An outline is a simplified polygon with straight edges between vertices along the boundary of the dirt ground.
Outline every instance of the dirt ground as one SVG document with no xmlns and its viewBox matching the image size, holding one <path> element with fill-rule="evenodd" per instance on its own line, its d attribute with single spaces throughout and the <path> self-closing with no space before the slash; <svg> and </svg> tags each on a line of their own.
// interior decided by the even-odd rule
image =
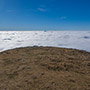
<svg viewBox="0 0 90 90">
<path fill-rule="evenodd" d="M 72 49 L 61 48 L 51 47 L 28 47 L 24 48 L 19 48 L 11 50 L 8 50 L 0 53 L 0 90 L 90 90 L 90 54 L 89 52 Z"/>
</svg>

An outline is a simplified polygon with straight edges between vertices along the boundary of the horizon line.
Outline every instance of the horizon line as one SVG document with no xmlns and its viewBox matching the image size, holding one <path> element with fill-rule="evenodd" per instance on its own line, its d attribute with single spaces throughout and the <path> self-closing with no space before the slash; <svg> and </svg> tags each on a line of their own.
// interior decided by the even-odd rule
<svg viewBox="0 0 90 90">
<path fill-rule="evenodd" d="M 7 29 L 3 30 L 0 29 L 0 31 L 90 31 L 90 30 L 5 30 Z"/>
</svg>

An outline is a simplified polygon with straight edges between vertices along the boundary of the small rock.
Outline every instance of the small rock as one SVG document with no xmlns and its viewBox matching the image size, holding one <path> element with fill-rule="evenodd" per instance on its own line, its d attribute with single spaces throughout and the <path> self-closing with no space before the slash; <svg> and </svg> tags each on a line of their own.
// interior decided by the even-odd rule
<svg viewBox="0 0 90 90">
<path fill-rule="evenodd" d="M 53 83 L 51 84 L 55 86 L 57 84 L 55 82 L 51 82 Z"/>
</svg>

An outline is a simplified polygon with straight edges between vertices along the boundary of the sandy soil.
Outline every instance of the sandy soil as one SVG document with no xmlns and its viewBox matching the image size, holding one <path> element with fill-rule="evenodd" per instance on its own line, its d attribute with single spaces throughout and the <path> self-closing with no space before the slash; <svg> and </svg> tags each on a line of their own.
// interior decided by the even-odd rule
<svg viewBox="0 0 90 90">
<path fill-rule="evenodd" d="M 76 50 L 72 49 L 59 48 L 51 47 L 28 47 L 24 48 L 20 48 L 6 51 L 0 53 L 0 90 L 90 90 L 90 53 L 85 51 Z"/>
</svg>

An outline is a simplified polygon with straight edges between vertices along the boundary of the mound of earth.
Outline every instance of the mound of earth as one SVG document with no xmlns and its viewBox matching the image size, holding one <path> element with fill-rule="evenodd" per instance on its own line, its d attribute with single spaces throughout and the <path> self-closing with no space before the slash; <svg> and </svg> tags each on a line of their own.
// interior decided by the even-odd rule
<svg viewBox="0 0 90 90">
<path fill-rule="evenodd" d="M 19 48 L 2 52 L 0 54 L 0 90 L 90 90 L 90 54 L 89 52 L 72 49 L 61 48 L 51 47 L 27 47 L 25 48 Z"/>
</svg>

